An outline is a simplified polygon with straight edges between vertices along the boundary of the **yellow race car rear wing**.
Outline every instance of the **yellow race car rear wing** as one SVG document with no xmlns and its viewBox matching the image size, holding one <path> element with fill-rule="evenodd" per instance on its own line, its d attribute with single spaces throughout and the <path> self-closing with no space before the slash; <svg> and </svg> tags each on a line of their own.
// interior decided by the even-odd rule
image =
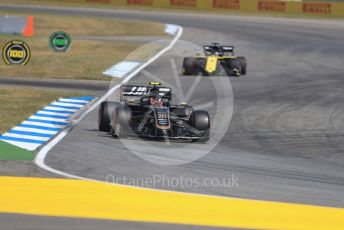
<svg viewBox="0 0 344 230">
<path fill-rule="evenodd" d="M 234 46 L 222 46 L 218 44 L 220 43 L 213 43 L 212 45 L 204 46 L 203 45 L 204 52 L 206 56 L 214 55 L 217 56 L 234 55 Z"/>
</svg>

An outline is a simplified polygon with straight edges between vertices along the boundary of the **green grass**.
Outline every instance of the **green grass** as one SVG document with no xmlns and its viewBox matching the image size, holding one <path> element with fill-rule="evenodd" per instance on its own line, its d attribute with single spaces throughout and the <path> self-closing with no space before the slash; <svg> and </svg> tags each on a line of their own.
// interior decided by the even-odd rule
<svg viewBox="0 0 344 230">
<path fill-rule="evenodd" d="M 0 160 L 11 160 L 32 161 L 34 158 L 34 153 L 31 151 L 25 150 L 7 143 L 2 141 L 0 141 Z"/>
</svg>

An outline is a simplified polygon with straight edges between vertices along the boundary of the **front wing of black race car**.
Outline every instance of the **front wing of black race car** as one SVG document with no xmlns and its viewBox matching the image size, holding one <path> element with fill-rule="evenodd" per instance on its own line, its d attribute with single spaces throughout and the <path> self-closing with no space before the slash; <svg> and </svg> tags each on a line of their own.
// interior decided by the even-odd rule
<svg viewBox="0 0 344 230">
<path fill-rule="evenodd" d="M 209 132 L 210 126 L 209 115 L 204 111 L 194 111 L 189 107 L 175 107 L 171 108 L 167 107 L 159 108 L 149 108 L 137 106 L 129 106 L 132 112 L 131 122 L 128 129 L 122 131 L 127 132 L 127 135 L 135 135 L 141 137 L 161 139 L 175 139 L 198 140 L 202 139 L 209 140 Z"/>
</svg>

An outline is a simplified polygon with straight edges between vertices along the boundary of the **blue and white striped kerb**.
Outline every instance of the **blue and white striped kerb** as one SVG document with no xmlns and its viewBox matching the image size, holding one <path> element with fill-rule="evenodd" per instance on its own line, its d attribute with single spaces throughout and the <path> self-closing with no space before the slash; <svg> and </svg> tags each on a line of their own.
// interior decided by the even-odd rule
<svg viewBox="0 0 344 230">
<path fill-rule="evenodd" d="M 115 65 L 109 69 L 103 72 L 104 75 L 112 77 L 116 77 L 121 78 L 125 76 L 131 72 L 136 68 L 142 64 L 140 62 L 128 61 L 124 61 Z"/>
<path fill-rule="evenodd" d="M 69 120 L 72 115 L 85 106 L 94 98 L 88 96 L 87 97 L 69 98 L 63 98 L 50 104 L 46 107 L 30 117 L 26 120 L 6 133 L 0 136 L 0 140 L 7 142 L 18 147 L 32 151 L 37 149 L 40 146 L 48 141 L 58 133 L 69 124 Z"/>
</svg>

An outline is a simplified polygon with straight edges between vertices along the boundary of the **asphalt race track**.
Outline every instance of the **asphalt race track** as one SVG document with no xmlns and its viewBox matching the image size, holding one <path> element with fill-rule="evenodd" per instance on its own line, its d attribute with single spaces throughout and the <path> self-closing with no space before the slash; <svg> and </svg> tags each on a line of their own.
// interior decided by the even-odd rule
<svg viewBox="0 0 344 230">
<path fill-rule="evenodd" d="M 139 19 L 178 24 L 184 27 L 183 40 L 200 46 L 214 41 L 230 45 L 235 45 L 237 53 L 248 58 L 248 75 L 238 78 L 230 78 L 230 85 L 226 77 L 211 78 L 207 77 L 201 78 L 189 101 L 191 105 L 207 105 L 215 124 L 231 116 L 220 112 L 226 111 L 222 107 L 230 110 L 231 94 L 234 103 L 232 120 L 228 129 L 221 129 L 221 124 L 217 124 L 215 132 L 225 131 L 222 139 L 210 140 L 217 145 L 211 152 L 198 159 L 191 161 L 199 149 L 205 149 L 207 144 L 198 144 L 193 146 L 194 155 L 183 151 L 191 143 L 180 143 L 150 142 L 146 145 L 142 144 L 141 153 L 135 154 L 129 150 L 133 145 L 140 145 L 140 141 L 128 139 L 123 142 L 97 130 L 97 111 L 93 112 L 63 140 L 49 152 L 46 161 L 47 165 L 70 174 L 100 180 L 112 178 L 152 178 L 162 175 L 166 180 L 181 177 L 202 179 L 209 178 L 237 178 L 237 183 L 230 187 L 212 186 L 205 187 L 189 186 L 168 186 L 158 183 L 150 187 L 179 191 L 245 198 L 340 207 L 344 207 L 344 113 L 343 96 L 344 24 L 340 21 L 319 21 L 307 19 L 291 19 L 256 17 L 205 15 L 201 14 L 187 15 L 172 13 L 119 11 L 83 9 L 37 8 L 31 10 L 35 11 L 56 12 L 68 14 L 93 15 L 130 19 Z M 183 48 L 188 49 L 186 43 L 180 42 L 177 46 L 129 82 L 146 85 L 151 79 L 149 74 L 157 76 L 163 81 L 178 88 L 170 63 L 174 59 L 180 72 L 181 55 L 177 55 Z M 181 84 L 186 94 L 193 84 L 195 77 L 180 77 Z M 170 154 L 169 149 L 177 148 L 180 154 Z M 153 154 L 151 148 L 161 149 Z M 1 6 L 0 9 L 9 10 L 10 7 Z M 27 11 L 25 6 L 16 8 Z"/>
<path fill-rule="evenodd" d="M 1 229 L 12 230 L 26 229 L 43 230 L 47 229 L 52 230 L 70 229 L 77 230 L 93 229 L 110 230 L 124 229 L 137 230 L 173 230 L 177 229 L 184 230 L 223 230 L 228 228 L 218 228 L 183 225 L 165 224 L 153 223 L 137 222 L 119 221 L 99 220 L 93 219 L 71 218 L 45 217 L 47 216 L 18 215 L 8 214 L 0 214 L 1 225 Z"/>
</svg>

